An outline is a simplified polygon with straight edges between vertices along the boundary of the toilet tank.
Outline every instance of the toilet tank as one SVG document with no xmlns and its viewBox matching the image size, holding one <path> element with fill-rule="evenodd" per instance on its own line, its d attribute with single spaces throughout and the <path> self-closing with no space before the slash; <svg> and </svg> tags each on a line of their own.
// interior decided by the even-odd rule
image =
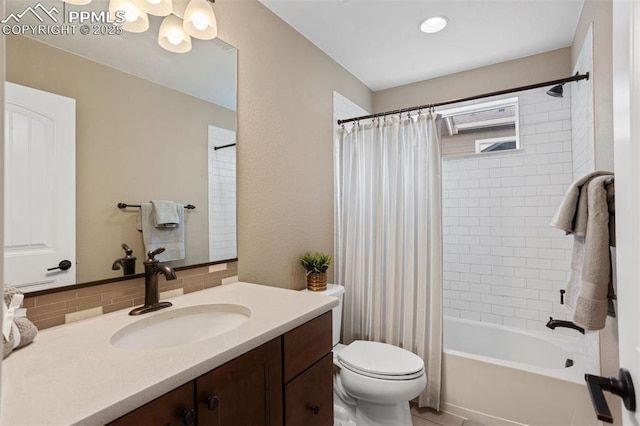
<svg viewBox="0 0 640 426">
<path fill-rule="evenodd" d="M 306 289 L 302 290 L 313 294 L 317 294 L 319 295 L 337 297 L 339 302 L 337 306 L 332 309 L 332 318 L 333 322 L 332 326 L 333 340 L 333 346 L 339 343 L 341 329 L 342 311 L 342 307 L 343 297 L 345 290 L 343 286 L 334 284 L 327 284 L 327 289 L 323 291 L 310 291 Z"/>
</svg>

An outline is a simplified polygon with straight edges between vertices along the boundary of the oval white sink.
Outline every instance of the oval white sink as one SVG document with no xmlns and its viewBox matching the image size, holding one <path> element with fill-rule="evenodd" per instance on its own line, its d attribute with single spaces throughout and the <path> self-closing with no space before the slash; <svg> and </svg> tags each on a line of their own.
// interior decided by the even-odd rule
<svg viewBox="0 0 640 426">
<path fill-rule="evenodd" d="M 111 345 L 123 349 L 152 349 L 173 347 L 205 340 L 222 334 L 238 327 L 249 319 L 251 311 L 244 306 L 232 304 L 211 304 L 207 305 L 200 305 L 161 312 L 147 318 L 143 318 L 117 331 L 111 338 Z"/>
</svg>

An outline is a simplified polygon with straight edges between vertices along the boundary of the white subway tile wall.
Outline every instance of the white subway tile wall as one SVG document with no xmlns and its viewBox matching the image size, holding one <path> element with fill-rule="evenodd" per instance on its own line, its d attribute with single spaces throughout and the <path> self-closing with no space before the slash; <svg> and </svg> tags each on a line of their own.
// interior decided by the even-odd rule
<svg viewBox="0 0 640 426">
<path fill-rule="evenodd" d="M 571 103 L 571 85 L 564 85 L 565 98 L 550 98 L 545 92 L 548 88 L 519 92 L 521 150 L 507 152 L 443 158 L 443 189 L 444 309 L 444 315 L 506 325 L 520 328 L 550 331 L 543 326 L 550 317 L 569 320 L 567 308 L 560 304 L 559 290 L 566 287 L 572 239 L 548 225 L 573 178 Z"/>
<path fill-rule="evenodd" d="M 236 228 L 236 146 L 215 150 L 214 147 L 236 143 L 236 132 L 209 125 L 209 139 L 208 154 L 209 168 L 208 172 L 209 182 L 209 251 L 210 261 L 226 260 L 237 257 Z"/>
<path fill-rule="evenodd" d="M 571 116 L 572 117 L 573 149 L 573 176 L 575 180 L 584 175 L 595 170 L 594 122 L 593 78 L 573 85 Z M 575 66 L 574 72 L 580 72 L 580 74 L 593 70 L 593 44 L 592 29 L 591 26 L 586 36 Z"/>
</svg>

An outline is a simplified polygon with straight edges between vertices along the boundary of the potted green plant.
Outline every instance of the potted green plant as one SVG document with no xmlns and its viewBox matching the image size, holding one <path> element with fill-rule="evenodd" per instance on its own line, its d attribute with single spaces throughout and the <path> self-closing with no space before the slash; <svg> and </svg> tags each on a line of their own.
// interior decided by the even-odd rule
<svg viewBox="0 0 640 426">
<path fill-rule="evenodd" d="M 332 256 L 328 254 L 317 252 L 307 252 L 299 258 L 299 263 L 304 267 L 307 272 L 306 274 L 307 280 L 307 288 L 311 291 L 324 291 L 327 287 L 327 279 L 326 272 L 332 262 Z"/>
</svg>

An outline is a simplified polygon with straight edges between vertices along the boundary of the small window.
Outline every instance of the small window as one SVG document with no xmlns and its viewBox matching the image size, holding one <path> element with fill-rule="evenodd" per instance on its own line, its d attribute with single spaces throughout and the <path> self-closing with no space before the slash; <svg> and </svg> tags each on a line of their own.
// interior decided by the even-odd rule
<svg viewBox="0 0 640 426">
<path fill-rule="evenodd" d="M 519 134 L 519 120 L 518 97 L 481 103 L 439 111 L 443 118 L 442 134 L 443 156 L 454 156 L 486 153 L 500 151 L 520 149 Z"/>
</svg>

